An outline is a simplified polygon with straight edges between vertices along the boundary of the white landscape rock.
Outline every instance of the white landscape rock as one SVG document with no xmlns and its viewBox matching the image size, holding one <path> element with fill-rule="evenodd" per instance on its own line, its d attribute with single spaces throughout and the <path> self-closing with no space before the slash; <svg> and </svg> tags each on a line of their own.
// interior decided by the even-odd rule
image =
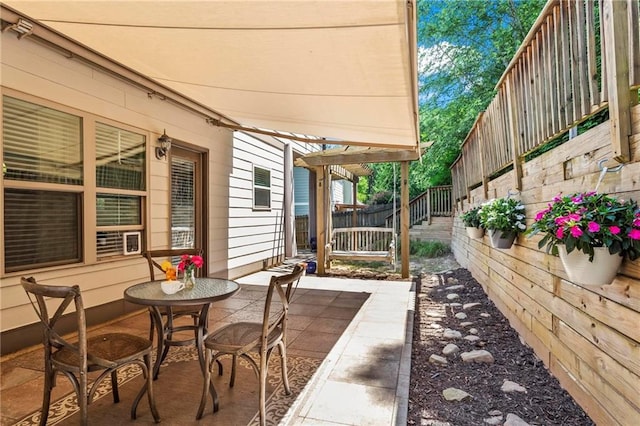
<svg viewBox="0 0 640 426">
<path fill-rule="evenodd" d="M 449 339 L 458 339 L 462 338 L 462 335 L 460 331 L 449 329 L 448 328 L 444 330 L 443 337 Z"/>
<path fill-rule="evenodd" d="M 460 319 L 465 319 L 467 318 L 467 314 L 463 312 L 459 312 L 455 314 L 455 318 Z"/>
<path fill-rule="evenodd" d="M 445 290 L 449 291 L 463 289 L 464 287 L 464 285 L 453 285 L 445 288 L 447 289 Z"/>
<path fill-rule="evenodd" d="M 474 303 L 467 303 L 463 305 L 463 309 L 465 310 L 470 309 L 476 306 L 481 305 L 481 304 L 477 302 L 472 302 Z"/>
<path fill-rule="evenodd" d="M 454 300 L 459 298 L 459 295 L 456 293 L 450 293 L 445 297 L 449 300 Z"/>
<path fill-rule="evenodd" d="M 461 322 L 460 325 L 462 327 L 467 327 L 474 324 L 472 323 L 474 322 L 468 321 L 464 321 L 466 322 Z"/>
<path fill-rule="evenodd" d="M 433 354 L 429 357 L 429 361 L 430 363 L 439 364 L 447 364 L 448 362 L 446 358 L 435 354 Z"/>
<path fill-rule="evenodd" d="M 503 426 L 530 426 L 529 424 L 522 419 L 516 415 L 508 412 L 506 420 Z"/>
<path fill-rule="evenodd" d="M 494 358 L 491 353 L 485 350 L 474 350 L 469 352 L 463 352 L 461 355 L 462 360 L 465 362 L 494 363 Z"/>
<path fill-rule="evenodd" d="M 526 388 L 513 381 L 505 380 L 502 386 L 501 385 L 501 390 L 508 393 L 511 392 L 518 392 L 525 393 L 527 392 Z"/>
<path fill-rule="evenodd" d="M 471 397 L 471 395 L 464 391 L 456 388 L 448 388 L 443 391 L 443 395 L 446 400 L 449 401 L 461 401 L 465 399 L 466 398 Z"/>
<path fill-rule="evenodd" d="M 458 346 L 454 344 L 450 343 L 451 344 L 448 344 L 443 348 L 442 353 L 445 355 L 450 355 L 458 353 L 460 350 Z"/>
<path fill-rule="evenodd" d="M 464 340 L 471 342 L 475 342 L 481 339 L 479 337 L 475 335 L 468 335 L 464 337 Z"/>
</svg>

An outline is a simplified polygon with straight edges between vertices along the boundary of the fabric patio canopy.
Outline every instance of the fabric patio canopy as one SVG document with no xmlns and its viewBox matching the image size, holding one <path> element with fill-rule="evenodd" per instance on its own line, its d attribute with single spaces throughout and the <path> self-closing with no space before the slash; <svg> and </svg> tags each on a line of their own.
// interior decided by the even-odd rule
<svg viewBox="0 0 640 426">
<path fill-rule="evenodd" d="M 415 5 L 413 0 L 326 0 L 140 1 L 93 1 L 67 0 L 45 1 L 8 0 L 4 4 L 139 73 L 208 107 L 241 126 L 317 136 L 332 144 L 365 145 L 417 150 L 418 142 Z"/>
</svg>

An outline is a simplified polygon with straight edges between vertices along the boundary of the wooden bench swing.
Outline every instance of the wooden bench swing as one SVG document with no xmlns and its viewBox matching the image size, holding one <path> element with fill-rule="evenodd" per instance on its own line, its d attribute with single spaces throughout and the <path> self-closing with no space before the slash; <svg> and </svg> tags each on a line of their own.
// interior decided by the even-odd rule
<svg viewBox="0 0 640 426">
<path fill-rule="evenodd" d="M 390 228 L 370 227 L 349 227 L 347 228 L 336 228 L 332 230 L 331 241 L 325 245 L 325 253 L 327 261 L 342 259 L 343 260 L 386 261 L 395 266 L 396 250 L 396 238 L 394 229 Z"/>
</svg>

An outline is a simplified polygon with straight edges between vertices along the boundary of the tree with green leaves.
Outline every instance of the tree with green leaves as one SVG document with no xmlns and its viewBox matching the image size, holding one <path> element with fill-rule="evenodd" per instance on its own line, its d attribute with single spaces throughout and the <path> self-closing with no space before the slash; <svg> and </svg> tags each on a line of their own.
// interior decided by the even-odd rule
<svg viewBox="0 0 640 426">
<path fill-rule="evenodd" d="M 418 26 L 420 113 L 420 140 L 433 143 L 421 160 L 413 162 L 410 167 L 410 197 L 415 197 L 431 186 L 451 183 L 450 166 L 460 153 L 460 147 L 479 113 L 484 110 L 495 95 L 495 86 L 545 4 L 546 0 L 418 0 Z M 369 183 L 369 197 L 378 192 L 393 191 L 392 167 L 382 164 L 372 165 L 374 172 Z"/>
</svg>

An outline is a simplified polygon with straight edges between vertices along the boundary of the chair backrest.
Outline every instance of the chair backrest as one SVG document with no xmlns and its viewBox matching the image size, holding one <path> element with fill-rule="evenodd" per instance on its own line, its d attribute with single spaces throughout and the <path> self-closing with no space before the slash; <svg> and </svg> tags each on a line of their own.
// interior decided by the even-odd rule
<svg viewBox="0 0 640 426">
<path fill-rule="evenodd" d="M 143 252 L 148 262 L 149 268 L 150 280 L 155 280 L 156 274 L 158 272 L 160 278 L 163 278 L 165 274 L 161 267 L 162 260 L 176 261 L 174 259 L 185 254 L 202 256 L 203 251 L 198 248 L 183 248 L 181 249 L 172 249 L 150 250 Z M 196 276 L 199 276 L 201 269 L 196 269 Z"/>
<path fill-rule="evenodd" d="M 286 323 L 288 315 L 289 304 L 301 277 L 305 271 L 305 267 L 301 264 L 296 264 L 292 272 L 281 276 L 272 276 L 270 282 L 266 297 L 263 320 L 262 343 L 263 350 L 266 350 L 268 339 L 276 329 L 280 328 L 280 333 L 286 333 Z"/>
<path fill-rule="evenodd" d="M 45 355 L 46 360 L 54 350 L 64 347 L 74 351 L 78 354 L 80 362 L 79 369 L 86 371 L 87 367 L 87 341 L 85 312 L 79 286 L 54 286 L 38 284 L 33 277 L 26 278 L 22 277 L 21 283 L 31 303 L 43 326 Z M 75 304 L 78 342 L 74 344 L 67 342 L 56 329 L 58 322 L 72 302 Z M 58 305 L 53 314 L 49 315 L 45 297 L 54 300 L 58 299 Z"/>
</svg>

